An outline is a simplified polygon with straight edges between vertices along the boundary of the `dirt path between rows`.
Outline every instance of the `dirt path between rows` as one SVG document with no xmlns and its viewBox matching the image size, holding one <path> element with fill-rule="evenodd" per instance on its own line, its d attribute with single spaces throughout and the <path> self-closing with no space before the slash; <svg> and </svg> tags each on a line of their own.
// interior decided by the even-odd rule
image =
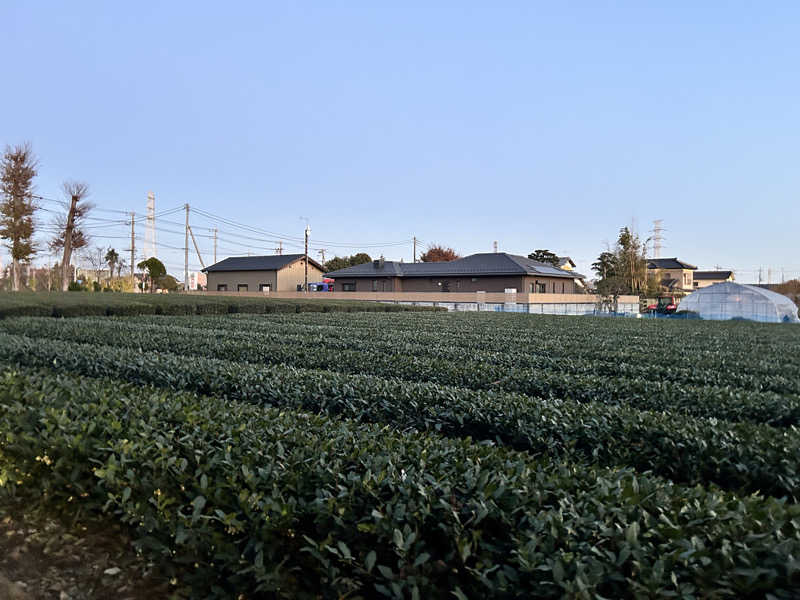
<svg viewBox="0 0 800 600">
<path fill-rule="evenodd" d="M 137 600 L 185 597 L 150 565 L 135 553 L 128 538 L 118 525 L 80 524 L 69 526 L 58 520 L 34 514 L 25 514 L 20 507 L 0 505 L 0 600 L 108 600 Z"/>
</svg>

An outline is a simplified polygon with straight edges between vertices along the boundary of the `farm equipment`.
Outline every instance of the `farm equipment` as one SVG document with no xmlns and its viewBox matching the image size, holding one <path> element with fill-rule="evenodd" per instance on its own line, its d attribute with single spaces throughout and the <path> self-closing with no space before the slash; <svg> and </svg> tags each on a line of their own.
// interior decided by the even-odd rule
<svg viewBox="0 0 800 600">
<path fill-rule="evenodd" d="M 676 311 L 679 303 L 675 296 L 659 296 L 656 303 L 648 305 L 646 310 L 650 313 L 663 314 L 674 314 Z"/>
</svg>

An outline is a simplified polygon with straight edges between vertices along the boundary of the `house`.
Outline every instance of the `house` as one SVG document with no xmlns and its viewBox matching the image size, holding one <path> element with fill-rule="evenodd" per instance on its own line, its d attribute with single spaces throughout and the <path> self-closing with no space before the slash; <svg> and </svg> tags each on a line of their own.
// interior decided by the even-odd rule
<svg viewBox="0 0 800 600">
<path fill-rule="evenodd" d="M 245 292 L 301 291 L 305 280 L 305 254 L 287 254 L 283 255 L 231 257 L 202 269 L 207 275 L 207 290 L 212 291 Z M 310 258 L 308 258 L 308 282 L 318 281 L 322 276 L 324 270 L 321 264 Z"/>
<path fill-rule="evenodd" d="M 694 289 L 699 289 L 707 287 L 716 283 L 729 282 L 734 281 L 734 275 L 732 271 L 698 271 L 693 272 L 693 285 Z"/>
<path fill-rule="evenodd" d="M 504 292 L 510 288 L 522 293 L 547 293 L 570 294 L 583 292 L 582 283 L 583 275 L 520 256 L 506 253 L 482 253 L 447 262 L 409 263 L 379 260 L 331 272 L 327 276 L 335 279 L 337 291 L 349 292 Z"/>
<path fill-rule="evenodd" d="M 690 292 L 694 290 L 693 280 L 693 275 L 697 267 L 673 257 L 674 258 L 658 258 L 648 259 L 647 264 L 648 274 L 655 275 L 661 286 L 670 292 Z"/>
<path fill-rule="evenodd" d="M 569 257 L 558 257 L 558 267 L 565 270 L 570 271 L 574 271 L 576 267 L 576 263 Z"/>
</svg>

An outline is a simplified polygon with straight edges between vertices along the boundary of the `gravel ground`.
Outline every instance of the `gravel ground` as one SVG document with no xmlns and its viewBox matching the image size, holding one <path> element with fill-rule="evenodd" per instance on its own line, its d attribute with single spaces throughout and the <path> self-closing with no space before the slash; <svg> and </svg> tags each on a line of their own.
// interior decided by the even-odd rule
<svg viewBox="0 0 800 600">
<path fill-rule="evenodd" d="M 136 600 L 186 597 L 136 554 L 124 532 L 116 525 L 86 524 L 80 523 L 69 526 L 57 520 L 34 514 L 24 514 L 20 508 L 0 505 L 0 600 L 84 600 L 95 599 Z"/>
</svg>

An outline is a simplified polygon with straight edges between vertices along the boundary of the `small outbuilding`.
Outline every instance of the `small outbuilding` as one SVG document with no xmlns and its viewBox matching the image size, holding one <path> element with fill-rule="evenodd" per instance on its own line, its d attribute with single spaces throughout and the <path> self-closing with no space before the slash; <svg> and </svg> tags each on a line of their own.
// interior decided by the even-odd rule
<svg viewBox="0 0 800 600">
<path fill-rule="evenodd" d="M 781 322 L 800 323 L 797 304 L 785 296 L 761 287 L 730 282 L 722 282 L 695 291 L 682 300 L 679 306 L 678 312 L 688 312 L 697 314 L 701 319 L 718 320 L 740 319 L 763 322 Z"/>
<path fill-rule="evenodd" d="M 296 291 L 302 290 L 305 279 L 305 254 L 287 254 L 282 255 L 229 257 L 202 270 L 207 274 L 207 287 L 209 291 L 245 292 Z M 308 262 L 308 282 L 319 281 L 323 273 L 323 266 L 309 257 Z"/>
</svg>

